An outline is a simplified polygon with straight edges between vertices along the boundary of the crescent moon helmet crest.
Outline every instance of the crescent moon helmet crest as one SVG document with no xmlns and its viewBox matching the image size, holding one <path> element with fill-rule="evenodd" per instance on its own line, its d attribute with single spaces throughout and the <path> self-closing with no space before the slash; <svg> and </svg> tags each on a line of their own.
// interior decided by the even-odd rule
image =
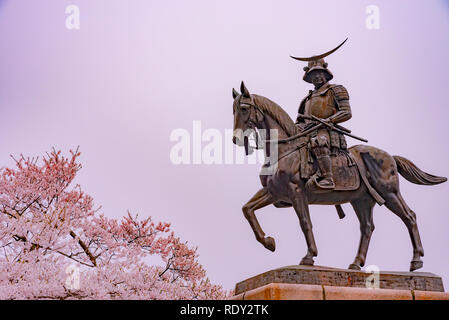
<svg viewBox="0 0 449 320">
<path fill-rule="evenodd" d="M 342 43 L 335 48 L 327 52 L 320 55 L 309 57 L 304 58 L 298 57 L 294 57 L 292 56 L 290 57 L 296 60 L 309 62 L 307 61 L 314 61 L 325 58 L 340 48 L 348 39 L 347 37 Z"/>
<path fill-rule="evenodd" d="M 324 60 L 323 58 L 328 56 L 340 48 L 348 39 L 347 37 L 342 43 L 335 48 L 327 52 L 320 55 L 304 58 L 290 56 L 295 60 L 304 61 L 308 62 L 308 65 L 303 69 L 305 73 L 302 79 L 307 82 L 312 83 L 310 75 L 312 71 L 317 70 L 322 70 L 325 74 L 326 80 L 329 81 L 333 78 L 333 74 L 331 72 L 328 68 L 328 64 Z"/>
</svg>

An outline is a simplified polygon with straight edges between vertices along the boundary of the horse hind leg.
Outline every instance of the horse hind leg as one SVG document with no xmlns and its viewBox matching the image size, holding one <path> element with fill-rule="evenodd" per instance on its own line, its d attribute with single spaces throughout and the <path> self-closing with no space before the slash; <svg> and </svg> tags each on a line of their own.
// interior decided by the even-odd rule
<svg viewBox="0 0 449 320">
<path fill-rule="evenodd" d="M 411 262 L 410 270 L 413 271 L 422 267 L 423 263 L 420 257 L 425 255 L 422 245 L 416 221 L 416 214 L 409 208 L 399 192 L 399 184 L 398 173 L 395 167 L 400 165 L 397 158 L 394 158 L 383 152 L 373 150 L 367 153 L 360 153 L 371 177 L 369 181 L 380 195 L 384 198 L 386 206 L 404 222 L 409 232 L 413 248 L 413 258 Z"/>
<path fill-rule="evenodd" d="M 385 205 L 403 221 L 408 229 L 411 240 L 413 247 L 413 258 L 410 265 L 410 271 L 417 270 L 423 266 L 423 262 L 420 257 L 424 256 L 424 250 L 421 241 L 416 220 L 416 215 L 408 206 L 402 197 L 399 191 L 395 192 L 397 193 L 392 193 L 385 197 L 386 202 Z"/>
<path fill-rule="evenodd" d="M 371 196 L 367 196 L 352 202 L 351 203 L 357 216 L 360 223 L 360 227 L 361 235 L 357 254 L 353 263 L 349 267 L 348 269 L 359 270 L 364 266 L 371 236 L 374 230 L 373 215 L 373 208 L 375 204 L 374 200 Z"/>
</svg>

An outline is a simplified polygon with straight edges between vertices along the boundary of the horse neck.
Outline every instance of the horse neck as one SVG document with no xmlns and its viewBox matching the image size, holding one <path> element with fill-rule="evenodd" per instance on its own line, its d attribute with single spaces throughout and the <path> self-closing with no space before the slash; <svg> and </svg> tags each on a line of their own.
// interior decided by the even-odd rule
<svg viewBox="0 0 449 320">
<path fill-rule="evenodd" d="M 268 137 L 266 137 L 266 139 L 275 140 L 279 140 L 284 139 L 289 137 L 289 135 L 281 125 L 274 119 L 269 115 L 265 114 L 264 121 L 260 128 L 258 129 L 264 129 Z M 286 144 L 279 144 L 277 145 L 279 154 L 283 152 L 286 148 Z M 271 130 L 277 130 L 277 138 L 273 137 L 273 136 L 270 131 Z M 264 147 L 266 148 L 269 143 L 268 141 Z"/>
<path fill-rule="evenodd" d="M 278 139 L 283 139 L 288 137 L 288 135 L 281 125 L 269 115 L 265 114 L 263 123 L 260 129 L 264 129 L 265 130 L 269 133 L 270 130 L 277 130 L 278 134 Z"/>
</svg>

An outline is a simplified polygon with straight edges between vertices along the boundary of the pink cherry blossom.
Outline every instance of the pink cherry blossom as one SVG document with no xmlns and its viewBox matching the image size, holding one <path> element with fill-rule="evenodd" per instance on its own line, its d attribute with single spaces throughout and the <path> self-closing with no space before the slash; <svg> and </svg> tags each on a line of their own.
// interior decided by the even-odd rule
<svg viewBox="0 0 449 320">
<path fill-rule="evenodd" d="M 71 184 L 81 166 L 77 161 L 81 153 L 77 150 L 66 157 L 54 150 L 41 160 L 20 156 L 14 168 L 1 168 L 0 173 L 0 271 L 0 299 L 225 299 L 231 294 L 218 285 L 212 284 L 206 276 L 206 272 L 198 260 L 197 248 L 190 247 L 175 235 L 167 222 L 154 222 L 150 216 L 140 219 L 128 212 L 121 220 L 108 218 L 95 209 L 92 197 L 83 192 L 80 186 Z M 151 256 L 158 256 L 163 262 L 162 266 L 149 263 Z"/>
</svg>

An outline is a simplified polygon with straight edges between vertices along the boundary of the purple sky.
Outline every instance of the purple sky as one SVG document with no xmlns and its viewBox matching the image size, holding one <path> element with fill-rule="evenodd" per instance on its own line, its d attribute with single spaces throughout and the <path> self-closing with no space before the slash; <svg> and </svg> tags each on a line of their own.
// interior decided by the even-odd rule
<svg viewBox="0 0 449 320">
<path fill-rule="evenodd" d="M 170 133 L 178 127 L 192 131 L 192 120 L 202 120 L 203 129 L 214 128 L 222 131 L 233 126 L 231 89 L 244 80 L 250 91 L 270 98 L 282 106 L 294 118 L 300 100 L 311 87 L 302 80 L 304 64 L 290 59 L 289 55 L 304 56 L 323 53 L 349 37 L 348 43 L 326 60 L 335 76 L 333 82 L 345 85 L 350 93 L 353 117 L 346 125 L 357 135 L 369 138 L 369 144 L 409 159 L 429 173 L 449 176 L 448 124 L 449 114 L 447 103 L 449 7 L 444 1 L 297 1 L 197 1 L 39 0 L 0 0 L 0 104 L 1 166 L 13 166 L 10 154 L 42 155 L 53 147 L 66 151 L 80 145 L 83 165 L 77 180 L 108 216 L 119 217 L 129 211 L 171 222 L 179 237 L 199 247 L 200 259 L 212 281 L 231 289 L 239 281 L 270 269 L 298 263 L 307 249 L 294 209 L 264 208 L 257 213 L 262 229 L 277 240 L 277 251 L 271 254 L 257 242 L 240 208 L 260 187 L 258 165 L 173 165 L 170 161 Z M 401 194 L 416 213 L 425 252 L 423 271 L 442 275 L 447 291 L 449 287 L 449 222 L 448 183 L 432 187 L 418 186 L 401 179 Z M 350 205 L 343 205 L 348 217 L 340 222 L 333 206 L 312 206 L 311 213 L 319 253 L 315 264 L 346 268 L 353 261 L 359 241 L 359 224 Z M 383 270 L 407 271 L 413 254 L 408 233 L 402 221 L 385 208 L 376 206 L 374 216 L 375 227 L 366 264 L 376 264 Z M 65 28 L 65 7 L 70 4 L 78 5 L 81 13 L 81 30 L 71 31 Z M 372 3 L 380 7 L 380 30 L 367 30 L 365 8 Z"/>
</svg>

